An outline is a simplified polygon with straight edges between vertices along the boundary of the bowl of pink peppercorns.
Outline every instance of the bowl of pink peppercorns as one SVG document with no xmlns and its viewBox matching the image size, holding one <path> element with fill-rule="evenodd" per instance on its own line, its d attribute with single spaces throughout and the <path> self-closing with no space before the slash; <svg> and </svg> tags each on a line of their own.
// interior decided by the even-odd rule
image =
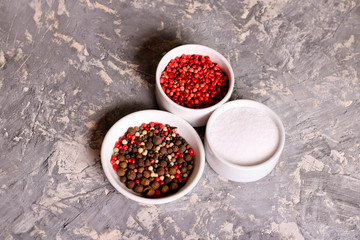
<svg viewBox="0 0 360 240">
<path fill-rule="evenodd" d="M 174 48 L 163 56 L 158 65 L 156 72 L 156 97 L 159 107 L 177 115 L 189 122 L 192 126 L 196 127 L 205 125 L 209 117 L 214 110 L 229 100 L 234 88 L 234 74 L 230 64 L 223 55 L 213 49 L 202 45 L 192 44 L 188 44 Z"/>
</svg>

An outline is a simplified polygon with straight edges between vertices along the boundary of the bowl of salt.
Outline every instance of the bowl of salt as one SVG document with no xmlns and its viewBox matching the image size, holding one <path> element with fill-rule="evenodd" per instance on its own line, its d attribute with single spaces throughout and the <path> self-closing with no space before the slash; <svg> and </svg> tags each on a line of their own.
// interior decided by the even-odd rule
<svg viewBox="0 0 360 240">
<path fill-rule="evenodd" d="M 206 129 L 204 145 L 205 145 L 206 159 L 215 172 L 224 177 L 230 180 L 238 182 L 251 182 L 256 181 L 264 177 L 270 173 L 276 165 L 284 147 L 285 139 L 285 132 L 284 127 L 280 119 L 275 112 L 263 104 L 252 100 L 236 100 L 227 103 L 217 109 L 210 117 L 207 124 Z"/>
</svg>

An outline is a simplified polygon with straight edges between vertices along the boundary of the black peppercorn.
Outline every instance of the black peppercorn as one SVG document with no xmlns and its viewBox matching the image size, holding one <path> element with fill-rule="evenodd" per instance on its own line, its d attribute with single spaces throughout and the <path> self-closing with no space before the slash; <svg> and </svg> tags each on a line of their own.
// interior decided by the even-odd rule
<svg viewBox="0 0 360 240">
<path fill-rule="evenodd" d="M 130 189 L 132 189 L 134 187 L 135 183 L 134 181 L 130 180 L 126 182 L 126 186 Z"/>
</svg>

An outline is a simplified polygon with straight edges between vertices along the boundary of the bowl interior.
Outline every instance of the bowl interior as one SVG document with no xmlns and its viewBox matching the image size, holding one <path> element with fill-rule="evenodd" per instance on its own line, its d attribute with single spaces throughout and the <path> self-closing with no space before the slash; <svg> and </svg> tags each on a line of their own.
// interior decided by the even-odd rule
<svg viewBox="0 0 360 240">
<path fill-rule="evenodd" d="M 144 110 L 127 115 L 113 125 L 106 135 L 102 144 L 101 153 L 101 159 L 104 171 L 111 184 L 121 193 L 131 199 L 142 203 L 153 204 L 166 203 L 177 199 L 188 193 L 198 182 L 202 174 L 204 168 L 205 158 L 204 148 L 200 138 L 195 130 L 191 126 L 191 125 L 182 119 L 168 112 L 157 110 Z M 129 127 L 139 126 L 143 123 L 148 123 L 151 122 L 157 122 L 170 125 L 177 128 L 178 133 L 188 142 L 195 151 L 194 166 L 193 171 L 186 184 L 177 192 L 168 196 L 160 198 L 147 198 L 134 192 L 126 187 L 125 184 L 121 183 L 119 177 L 113 169 L 110 161 L 113 151 L 114 146 L 117 140 L 122 137 Z"/>
<path fill-rule="evenodd" d="M 219 102 L 208 108 L 213 108 L 211 107 L 217 106 L 227 101 L 232 93 L 234 86 L 234 74 L 232 68 L 230 64 L 223 55 L 213 49 L 202 45 L 192 44 L 184 45 L 175 48 L 168 52 L 161 60 L 158 65 L 156 72 L 156 84 L 160 91 L 163 96 L 167 99 L 173 104 L 182 108 L 200 111 L 204 109 L 193 109 L 184 107 L 177 104 L 170 99 L 164 92 L 161 87 L 160 80 L 161 74 L 164 70 L 170 61 L 172 59 L 183 54 L 191 55 L 196 54 L 205 56 L 209 56 L 211 61 L 219 64 L 222 70 L 227 74 L 229 81 L 229 88 L 228 92 L 224 98 Z"/>
</svg>

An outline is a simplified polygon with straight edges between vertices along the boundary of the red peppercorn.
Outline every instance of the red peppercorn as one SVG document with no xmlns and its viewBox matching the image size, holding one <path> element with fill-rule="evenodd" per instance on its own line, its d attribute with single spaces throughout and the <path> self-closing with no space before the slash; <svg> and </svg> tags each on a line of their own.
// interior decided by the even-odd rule
<svg viewBox="0 0 360 240">
<path fill-rule="evenodd" d="M 161 184 L 159 185 L 164 185 L 164 181 L 161 180 L 159 183 Z"/>
<path fill-rule="evenodd" d="M 176 169 L 178 169 L 178 166 L 176 165 L 172 166 Z"/>
<path fill-rule="evenodd" d="M 180 184 L 183 180 L 181 179 L 183 178 L 180 178 L 178 180 Z"/>
<path fill-rule="evenodd" d="M 112 156 L 112 158 L 111 159 L 116 161 L 117 159 L 117 157 L 116 156 Z"/>
<path fill-rule="evenodd" d="M 123 148 L 125 151 L 128 150 L 128 145 L 124 145 Z"/>
<path fill-rule="evenodd" d="M 113 164 L 113 168 L 116 172 L 119 167 L 117 164 L 116 164 L 114 166 Z"/>
<path fill-rule="evenodd" d="M 143 128 L 147 127 L 147 124 L 146 123 L 142 123 L 142 127 L 145 127 Z"/>
<path fill-rule="evenodd" d="M 129 133 L 125 136 L 129 139 L 131 139 L 132 135 L 132 134 Z"/>
<path fill-rule="evenodd" d="M 155 177 L 155 181 L 159 182 L 160 181 L 159 177 Z"/>
<path fill-rule="evenodd" d="M 140 182 L 137 178 L 135 181 L 136 184 L 139 184 Z"/>
<path fill-rule="evenodd" d="M 171 60 L 161 75 L 160 83 L 164 92 L 176 103 L 182 106 L 193 108 L 206 108 L 220 101 L 226 94 L 229 88 L 229 83 L 228 78 L 224 72 L 223 72 L 218 64 L 212 62 L 208 56 L 192 55 L 185 55 L 185 57 L 177 57 Z"/>
<path fill-rule="evenodd" d="M 120 143 L 118 142 L 116 142 L 115 147 L 118 148 L 120 147 Z"/>
<path fill-rule="evenodd" d="M 149 126 L 150 124 L 150 127 L 154 127 L 155 125 L 155 123 L 154 122 L 150 122 Z"/>
<path fill-rule="evenodd" d="M 138 169 L 137 170 L 136 168 L 132 170 L 136 173 L 138 172 Z"/>
<path fill-rule="evenodd" d="M 160 190 L 156 190 L 155 192 L 155 196 L 156 194 L 157 196 L 161 195 L 161 194 Z"/>
<path fill-rule="evenodd" d="M 189 153 L 190 155 L 194 155 L 194 150 L 193 149 L 189 149 Z"/>
<path fill-rule="evenodd" d="M 175 174 L 175 178 L 178 178 L 176 179 L 180 178 L 180 174 Z"/>
</svg>

